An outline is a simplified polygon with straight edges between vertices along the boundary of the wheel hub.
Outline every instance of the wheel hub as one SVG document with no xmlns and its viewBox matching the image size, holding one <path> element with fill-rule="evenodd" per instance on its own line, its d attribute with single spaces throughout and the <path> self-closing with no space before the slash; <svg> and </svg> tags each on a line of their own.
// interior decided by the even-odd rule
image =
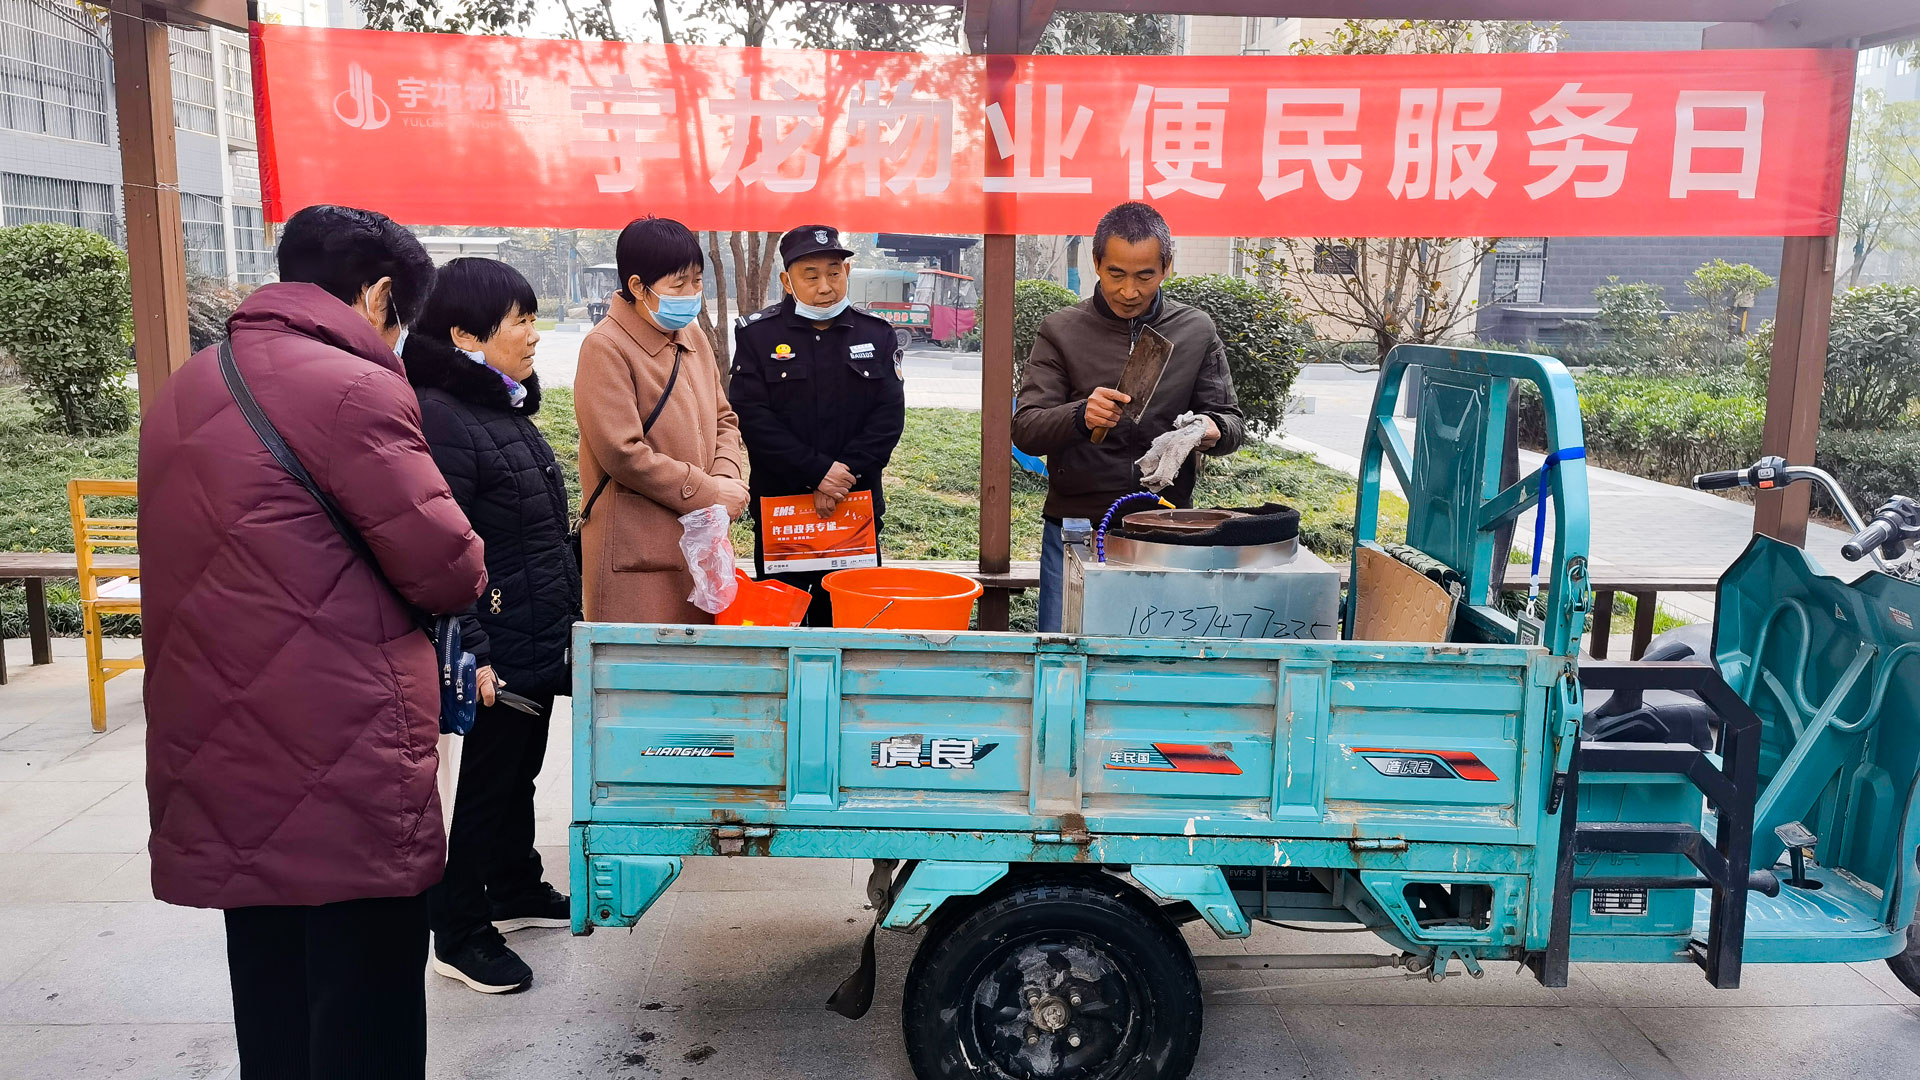
<svg viewBox="0 0 1920 1080">
<path fill-rule="evenodd" d="M 1036 996 L 1030 1007 L 1033 1024 L 1044 1032 L 1056 1033 L 1066 1028 L 1072 1019 L 1072 1012 L 1068 1002 L 1063 998 L 1052 995 Z"/>
</svg>

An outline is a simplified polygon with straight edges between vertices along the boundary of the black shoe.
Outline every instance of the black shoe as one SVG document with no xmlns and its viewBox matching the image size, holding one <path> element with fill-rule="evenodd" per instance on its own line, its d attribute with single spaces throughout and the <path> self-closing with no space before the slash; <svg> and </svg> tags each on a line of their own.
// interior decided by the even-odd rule
<svg viewBox="0 0 1920 1080">
<path fill-rule="evenodd" d="M 563 928 L 571 926 L 570 899 L 548 884 L 542 883 L 538 890 L 522 898 L 513 898 L 504 903 L 492 904 L 492 925 L 502 934 L 528 928 Z"/>
<path fill-rule="evenodd" d="M 531 984 L 532 971 L 504 942 L 497 933 L 482 933 L 474 937 L 450 954 L 443 954 L 436 948 L 431 961 L 432 969 L 443 976 L 461 981 L 477 992 L 492 994 L 513 993 L 524 989 Z"/>
</svg>

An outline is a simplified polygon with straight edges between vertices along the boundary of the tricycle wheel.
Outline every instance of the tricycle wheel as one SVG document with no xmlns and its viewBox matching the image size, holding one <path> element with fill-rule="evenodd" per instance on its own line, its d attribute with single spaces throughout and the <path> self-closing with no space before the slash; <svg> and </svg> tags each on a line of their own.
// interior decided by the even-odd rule
<svg viewBox="0 0 1920 1080">
<path fill-rule="evenodd" d="M 1201 1025 L 1200 987 L 1192 957 L 1181 937 L 1150 903 L 1115 880 L 1097 879 L 1072 883 L 1032 883 L 1009 889 L 959 919 L 939 920 L 920 947 L 907 976 L 902 1020 L 908 1055 L 919 1080 L 1178 1080 L 1187 1076 L 1197 1051 Z"/>
<path fill-rule="evenodd" d="M 913 336 L 911 332 L 903 328 L 896 328 L 894 332 L 896 340 L 897 347 L 903 350 L 909 347 L 913 342 Z"/>
<path fill-rule="evenodd" d="M 1906 946 L 1903 952 L 1887 958 L 1886 963 L 1898 979 L 1913 993 L 1920 996 L 1920 919 L 1909 925 L 1906 938 Z"/>
</svg>

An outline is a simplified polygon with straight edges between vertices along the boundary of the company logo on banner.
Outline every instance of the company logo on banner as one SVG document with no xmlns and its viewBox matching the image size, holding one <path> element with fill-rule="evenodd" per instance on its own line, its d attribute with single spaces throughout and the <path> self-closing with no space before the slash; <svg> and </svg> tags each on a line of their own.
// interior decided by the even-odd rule
<svg viewBox="0 0 1920 1080">
<path fill-rule="evenodd" d="M 1181 235 L 1822 235 L 1835 229 L 1853 73 L 1851 53 L 1805 50 L 1316 57 L 984 57 L 687 47 L 311 29 L 258 25 L 257 85 L 270 217 L 322 200 L 363 205 L 415 224 L 616 227 L 646 211 L 672 215 L 694 228 L 778 230 L 810 218 L 861 231 L 1086 233 L 1103 210 L 1128 198 L 1154 201 Z"/>
<path fill-rule="evenodd" d="M 391 119 L 391 111 L 386 101 L 372 90 L 372 76 L 357 63 L 351 63 L 347 70 L 347 88 L 333 98 L 333 112 L 339 121 L 351 128 L 371 131 L 385 127 Z"/>
</svg>

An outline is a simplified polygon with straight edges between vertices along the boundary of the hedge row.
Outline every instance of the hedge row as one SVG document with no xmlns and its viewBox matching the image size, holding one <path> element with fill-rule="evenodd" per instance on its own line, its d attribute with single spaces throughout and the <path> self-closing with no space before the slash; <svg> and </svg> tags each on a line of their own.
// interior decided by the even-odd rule
<svg viewBox="0 0 1920 1080">
<path fill-rule="evenodd" d="M 1700 379 L 1659 379 L 1595 374 L 1577 379 L 1590 462 L 1598 466 L 1675 484 L 1685 484 L 1700 472 L 1746 466 L 1759 456 L 1765 409 L 1764 399 Z M 1824 430 L 1818 442 L 1815 463 L 1833 473 L 1864 512 L 1895 495 L 1920 496 L 1920 428 L 1858 431 Z M 1539 449 L 1545 437 L 1538 400 L 1530 385 L 1523 385 L 1521 415 L 1522 444 Z"/>
</svg>

